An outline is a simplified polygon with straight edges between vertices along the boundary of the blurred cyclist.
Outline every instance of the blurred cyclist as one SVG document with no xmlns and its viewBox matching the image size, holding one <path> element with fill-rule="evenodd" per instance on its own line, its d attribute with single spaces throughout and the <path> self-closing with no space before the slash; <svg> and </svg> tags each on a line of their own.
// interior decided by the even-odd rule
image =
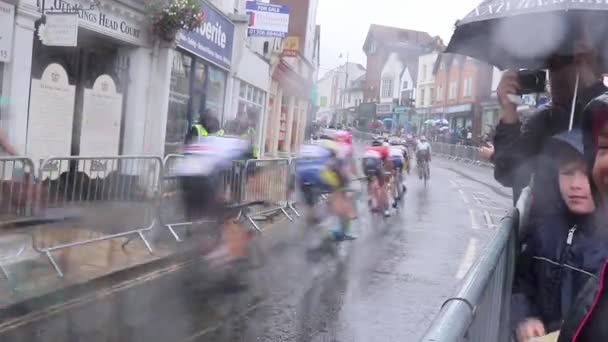
<svg viewBox="0 0 608 342">
<path fill-rule="evenodd" d="M 176 167 L 175 175 L 180 180 L 186 214 L 191 222 L 199 221 L 203 218 L 211 218 L 221 224 L 221 244 L 213 252 L 208 254 L 208 259 L 215 264 L 224 264 L 247 257 L 249 233 L 233 220 L 227 209 L 227 205 L 231 200 L 224 191 L 224 173 L 232 170 L 233 160 L 248 159 L 252 158 L 253 149 L 249 141 L 235 137 L 213 135 L 219 131 L 219 125 L 209 125 L 207 128 L 209 135 L 194 137 L 184 149 L 184 157 Z M 247 171 L 248 176 L 253 175 Z"/>
<path fill-rule="evenodd" d="M 369 203 L 372 209 L 383 209 L 386 217 L 390 216 L 386 183 L 386 172 L 391 170 L 390 166 L 390 162 L 388 159 L 389 149 L 383 139 L 381 140 L 375 140 L 372 142 L 372 146 L 366 147 L 362 163 L 362 167 L 368 181 L 368 192 L 372 197 Z M 377 194 L 372 187 L 374 178 L 378 182 L 379 190 Z"/>
<path fill-rule="evenodd" d="M 403 181 L 403 172 L 405 168 L 405 163 L 406 163 L 404 155 L 407 155 L 406 148 L 402 146 L 400 140 L 391 140 L 389 150 L 388 157 L 392 166 L 393 173 L 396 177 L 395 182 L 395 186 L 399 187 L 393 206 L 396 207 L 397 203 L 401 198 L 402 193 L 406 191 L 405 185 Z"/>
<path fill-rule="evenodd" d="M 354 239 L 350 231 L 350 219 L 354 217 L 354 210 L 352 202 L 345 191 L 349 181 L 348 174 L 349 147 L 337 140 L 336 131 L 325 131 L 316 144 L 303 146 L 300 153 L 301 157 L 297 162 L 296 171 L 299 185 L 304 195 L 306 204 L 312 209 L 316 203 L 319 194 L 329 193 L 329 207 L 332 213 L 340 219 L 340 227 L 331 227 L 332 237 L 337 240 Z M 311 211 L 311 220 L 318 222 L 319 218 L 315 212 Z"/>
<path fill-rule="evenodd" d="M 429 163 L 431 160 L 431 145 L 427 140 L 425 136 L 420 136 L 420 140 L 416 146 L 416 157 L 417 165 L 420 166 L 425 165 L 421 163 L 425 163 L 428 167 L 429 175 L 428 175 L 430 179 L 430 167 Z M 419 173 L 419 178 L 422 179 L 422 173 Z"/>
</svg>

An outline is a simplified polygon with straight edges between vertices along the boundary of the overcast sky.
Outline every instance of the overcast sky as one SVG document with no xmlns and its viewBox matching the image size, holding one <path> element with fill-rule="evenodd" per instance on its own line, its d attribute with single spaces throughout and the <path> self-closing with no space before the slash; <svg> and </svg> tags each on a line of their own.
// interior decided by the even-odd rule
<svg viewBox="0 0 608 342">
<path fill-rule="evenodd" d="M 321 25 L 321 69 L 318 76 L 323 75 L 326 71 L 345 62 L 345 58 L 340 59 L 338 55 L 350 53 L 350 61 L 360 63 L 365 66 L 366 60 L 362 48 L 369 27 L 371 23 L 429 32 L 432 36 L 440 35 L 446 45 L 449 41 L 455 22 L 463 17 L 482 1 L 480 0 L 340 0 L 320 0 L 317 15 L 317 23 Z"/>
</svg>

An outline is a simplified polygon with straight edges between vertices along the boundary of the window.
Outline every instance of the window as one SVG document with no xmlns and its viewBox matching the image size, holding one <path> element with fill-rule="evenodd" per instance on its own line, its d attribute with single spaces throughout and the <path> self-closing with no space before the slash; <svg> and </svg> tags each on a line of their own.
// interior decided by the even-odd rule
<svg viewBox="0 0 608 342">
<path fill-rule="evenodd" d="M 470 77 L 468 77 L 464 79 L 464 86 L 463 93 L 463 97 L 468 97 L 472 95 L 472 78 Z"/>
<path fill-rule="evenodd" d="M 377 48 L 376 43 L 375 41 L 372 41 L 370 45 L 369 53 L 372 54 L 376 53 Z"/>
<path fill-rule="evenodd" d="M 455 99 L 457 95 L 457 83 L 456 81 L 452 81 L 450 82 L 449 91 L 449 95 L 448 99 Z"/>
<path fill-rule="evenodd" d="M 225 127 L 226 133 L 235 135 L 246 136 L 251 139 L 254 146 L 257 144 L 257 139 L 259 139 L 260 123 L 264 110 L 265 98 L 265 92 L 247 83 L 240 81 L 240 87 L 245 89 L 244 93 L 239 92 L 238 107 L 238 111 L 235 117 L 225 123 Z"/>
<path fill-rule="evenodd" d="M 423 87 L 420 91 L 420 102 L 422 106 L 424 106 L 425 100 L 425 90 Z"/>
<path fill-rule="evenodd" d="M 444 96 L 444 93 L 442 85 L 439 85 L 437 89 L 436 98 L 437 101 L 442 101 Z"/>
<path fill-rule="evenodd" d="M 351 94 L 349 91 L 348 96 L 348 100 L 347 100 L 350 105 L 351 101 Z"/>
<path fill-rule="evenodd" d="M 427 74 L 427 65 L 423 65 L 422 72 L 422 80 L 426 80 Z"/>
<path fill-rule="evenodd" d="M 404 80 L 402 89 L 408 89 L 408 83 L 409 82 L 405 81 Z"/>
<path fill-rule="evenodd" d="M 445 68 L 445 64 L 446 63 L 442 62 L 441 61 L 439 69 L 442 70 L 446 69 Z"/>
<path fill-rule="evenodd" d="M 383 79 L 382 82 L 381 93 L 383 98 L 392 98 L 393 94 L 393 80 L 391 79 Z"/>
<path fill-rule="evenodd" d="M 428 102 L 425 103 L 432 103 L 434 100 L 435 94 L 435 90 L 432 86 L 429 90 L 430 96 L 430 98 Z"/>
</svg>

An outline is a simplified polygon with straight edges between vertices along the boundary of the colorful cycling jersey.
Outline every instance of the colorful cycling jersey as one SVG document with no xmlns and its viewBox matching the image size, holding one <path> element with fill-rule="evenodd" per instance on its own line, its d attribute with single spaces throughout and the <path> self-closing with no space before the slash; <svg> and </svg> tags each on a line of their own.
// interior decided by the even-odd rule
<svg viewBox="0 0 608 342">
<path fill-rule="evenodd" d="M 393 158 L 397 157 L 403 159 L 404 157 L 404 148 L 401 146 L 392 146 L 390 147 L 389 148 L 389 157 Z"/>
<path fill-rule="evenodd" d="M 368 146 L 370 147 L 366 147 L 366 153 L 369 151 L 374 151 L 379 154 L 380 158 L 381 159 L 385 159 L 388 157 L 389 153 L 389 147 L 387 146 Z"/>
<path fill-rule="evenodd" d="M 197 138 L 196 143 L 187 145 L 184 150 L 184 157 L 179 160 L 176 165 L 174 174 L 178 176 L 209 175 L 231 167 L 234 160 L 245 158 L 251 153 L 251 146 L 248 140 L 233 137 L 219 136 L 206 136 Z"/>
</svg>

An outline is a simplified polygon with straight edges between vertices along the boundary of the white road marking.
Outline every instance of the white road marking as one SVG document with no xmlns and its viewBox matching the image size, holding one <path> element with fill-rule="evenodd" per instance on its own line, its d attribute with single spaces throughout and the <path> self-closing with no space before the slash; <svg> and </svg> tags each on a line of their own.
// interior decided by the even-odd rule
<svg viewBox="0 0 608 342">
<path fill-rule="evenodd" d="M 461 262 L 455 277 L 459 280 L 463 279 L 474 262 L 477 254 L 478 247 L 477 246 L 479 241 L 475 238 L 470 238 L 465 254 Z"/>
<path fill-rule="evenodd" d="M 486 210 L 484 210 L 483 213 L 486 222 L 486 226 L 489 227 L 495 227 L 494 223 L 491 217 L 489 212 Z"/>
<path fill-rule="evenodd" d="M 479 225 L 478 223 L 476 217 L 475 219 L 475 214 L 473 210 L 474 209 L 468 209 L 471 220 L 471 223 L 472 229 L 477 230 L 481 227 Z"/>
</svg>

